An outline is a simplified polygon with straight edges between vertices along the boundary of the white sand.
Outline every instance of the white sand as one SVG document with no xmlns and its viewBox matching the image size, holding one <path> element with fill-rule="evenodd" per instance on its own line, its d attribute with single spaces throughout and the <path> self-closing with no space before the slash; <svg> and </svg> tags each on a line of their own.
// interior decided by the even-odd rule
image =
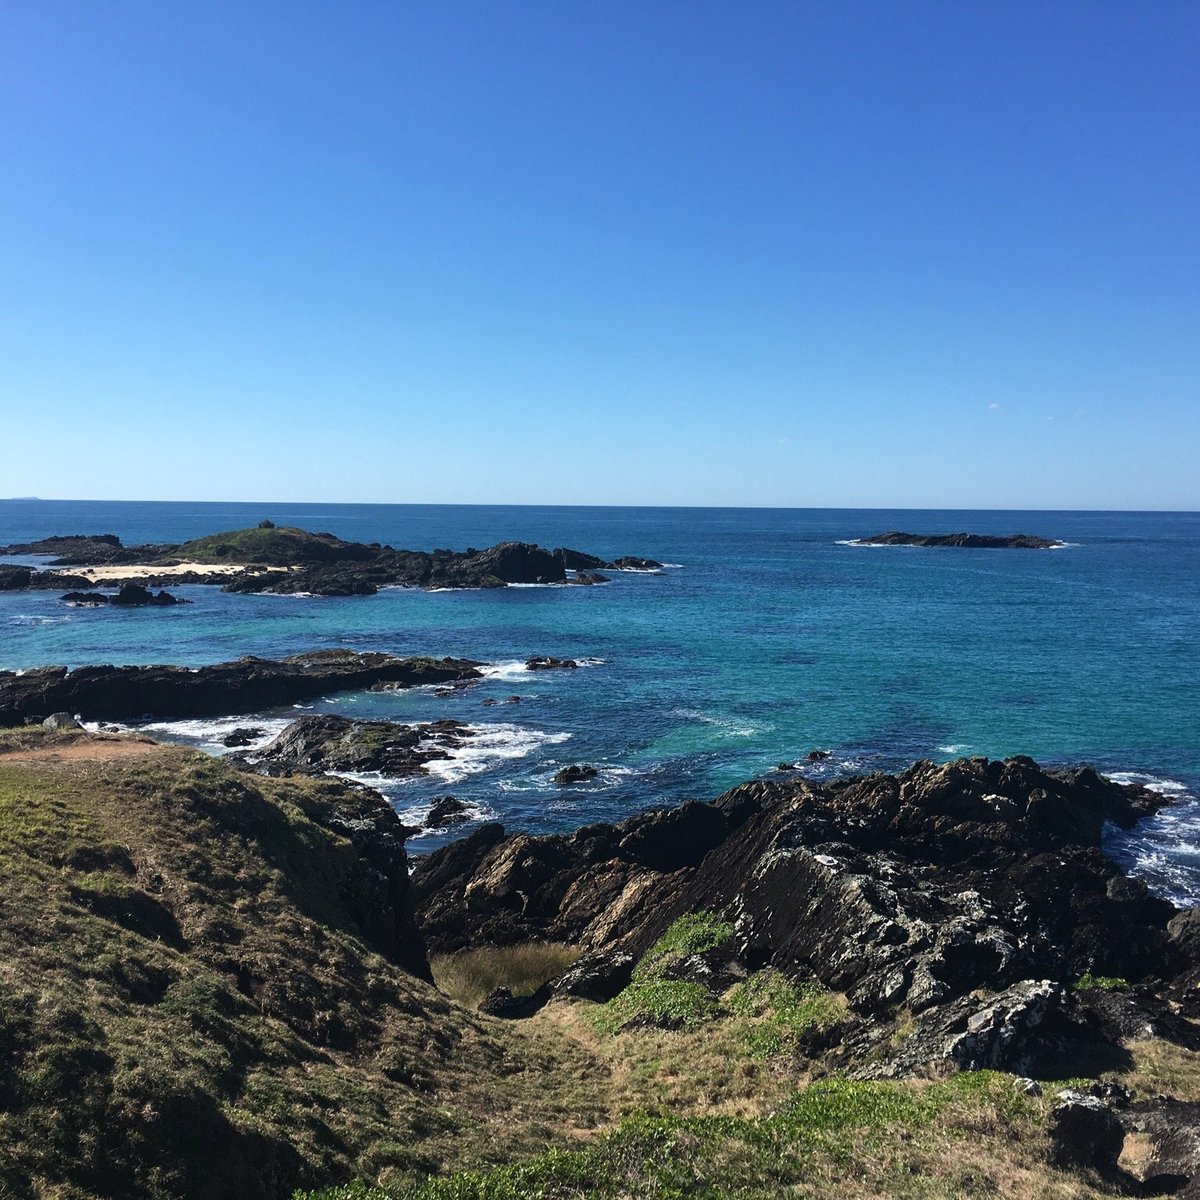
<svg viewBox="0 0 1200 1200">
<path fill-rule="evenodd" d="M 148 576 L 162 577 L 186 574 L 192 572 L 205 575 L 220 576 L 235 574 L 246 569 L 251 564 L 239 563 L 225 563 L 215 564 L 195 562 L 181 562 L 175 565 L 165 566 L 150 564 L 132 564 L 79 568 L 57 568 L 62 571 L 83 575 L 97 582 L 124 579 L 144 578 Z M 288 572 L 288 567 L 268 567 L 264 569 L 273 572 Z"/>
</svg>

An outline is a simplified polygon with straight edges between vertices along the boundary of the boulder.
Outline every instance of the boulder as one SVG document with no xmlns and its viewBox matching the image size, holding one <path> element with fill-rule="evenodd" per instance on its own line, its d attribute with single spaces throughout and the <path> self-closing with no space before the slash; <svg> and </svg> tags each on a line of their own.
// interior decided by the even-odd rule
<svg viewBox="0 0 1200 1200">
<path fill-rule="evenodd" d="M 451 824 L 460 823 L 468 819 L 469 806 L 452 795 L 448 795 L 434 802 L 429 811 L 424 823 L 425 828 L 440 828 Z"/>
<path fill-rule="evenodd" d="M 72 714 L 64 712 L 51 714 L 41 722 L 42 728 L 53 729 L 79 729 L 83 727 Z"/>
<path fill-rule="evenodd" d="M 241 748 L 249 745 L 261 737 L 266 731 L 260 727 L 239 727 L 233 729 L 221 739 L 222 745 L 231 748 Z"/>
<path fill-rule="evenodd" d="M 1119 1173 L 1118 1162 L 1124 1143 L 1124 1132 L 1120 1119 L 1103 1099 L 1075 1089 L 1066 1089 L 1058 1093 L 1050 1116 L 1051 1160 L 1055 1166 L 1062 1168 L 1082 1168 L 1094 1170 L 1102 1175 L 1113 1176 Z"/>
<path fill-rule="evenodd" d="M 554 777 L 554 782 L 559 785 L 569 785 L 589 780 L 595 778 L 598 774 L 597 769 L 589 765 L 572 765 L 559 770 Z"/>
<path fill-rule="evenodd" d="M 551 984 L 555 995 L 569 996 L 597 1002 L 604 1002 L 616 996 L 630 983 L 636 962 L 635 956 L 630 952 L 616 951 L 582 956 L 562 975 Z"/>
<path fill-rule="evenodd" d="M 526 669 L 532 671 L 556 669 L 576 669 L 579 665 L 577 661 L 572 659 L 563 659 L 547 656 L 535 656 L 526 660 Z"/>
</svg>

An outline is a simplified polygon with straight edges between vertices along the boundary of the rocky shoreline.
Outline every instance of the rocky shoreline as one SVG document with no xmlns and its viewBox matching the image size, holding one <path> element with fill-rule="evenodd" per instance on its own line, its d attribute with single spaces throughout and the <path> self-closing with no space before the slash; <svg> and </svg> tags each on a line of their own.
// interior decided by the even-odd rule
<svg viewBox="0 0 1200 1200">
<path fill-rule="evenodd" d="M 274 661 L 247 655 L 235 661 L 196 668 L 169 666 L 44 667 L 23 671 L 0 671 L 0 727 L 36 722 L 56 713 L 71 713 L 88 720 L 128 720 L 152 716 L 160 720 L 231 715 L 286 705 L 340 691 L 410 687 L 431 684 L 458 684 L 481 678 L 480 663 L 458 659 L 398 658 L 388 654 L 322 650 Z"/>
<path fill-rule="evenodd" d="M 1167 803 L 1157 792 L 1107 781 L 1089 768 L 1047 772 L 1027 758 L 916 764 L 899 776 L 866 776 L 821 785 L 802 781 L 744 783 L 712 802 L 642 813 L 616 825 L 590 825 L 569 836 L 508 835 L 495 823 L 417 861 L 412 881 L 418 921 L 431 952 L 458 952 L 481 946 L 558 940 L 585 947 L 585 958 L 523 1008 L 526 1014 L 558 994 L 608 999 L 628 984 L 630 967 L 680 918 L 702 910 L 730 923 L 731 935 L 720 947 L 679 965 L 675 976 L 721 992 L 734 980 L 769 965 L 799 984 L 814 983 L 847 997 L 845 1018 L 810 1048 L 827 1067 L 870 1078 L 904 1076 L 936 1068 L 994 1068 L 1049 1077 L 1071 1060 L 1119 1056 L 1121 1040 L 1139 1029 L 1200 1049 L 1200 923 L 1125 875 L 1101 848 L 1106 825 L 1128 829 Z M 1089 978 L 1121 981 L 1113 990 L 1079 988 Z"/>
</svg>

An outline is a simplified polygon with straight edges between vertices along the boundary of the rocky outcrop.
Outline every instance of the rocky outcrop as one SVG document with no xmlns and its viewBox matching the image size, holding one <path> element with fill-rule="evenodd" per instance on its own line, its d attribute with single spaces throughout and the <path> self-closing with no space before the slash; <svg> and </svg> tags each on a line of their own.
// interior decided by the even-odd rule
<svg viewBox="0 0 1200 1200">
<path fill-rule="evenodd" d="M 552 551 L 527 543 L 509 540 L 484 549 L 418 551 L 346 541 L 328 533 L 315 533 L 266 521 L 254 528 L 214 534 L 181 544 L 124 547 L 115 535 L 75 535 L 1 547 L 0 554 L 54 554 L 54 563 L 94 566 L 136 565 L 142 568 L 121 581 L 160 587 L 166 578 L 152 569 L 189 561 L 213 566 L 223 573 L 201 570 L 174 577 L 177 582 L 221 583 L 228 592 L 350 596 L 374 594 L 380 587 L 401 586 L 432 588 L 489 588 L 520 584 L 571 583 L 593 584 L 607 581 L 595 568 L 644 570 L 659 566 L 653 560 L 629 557 L 610 562 L 579 551 L 559 548 Z M 17 567 L 0 567 L 0 590 L 33 586 L 39 572 Z M 244 570 L 229 574 L 228 564 L 245 564 Z M 567 570 L 578 572 L 570 580 Z"/>
<path fill-rule="evenodd" d="M 598 773 L 595 767 L 588 765 L 570 765 L 557 772 L 554 777 L 554 783 L 561 785 L 569 785 L 594 779 Z"/>
<path fill-rule="evenodd" d="M 547 656 L 535 656 L 526 660 L 525 666 L 527 670 L 534 671 L 557 669 L 576 669 L 580 664 L 574 659 L 563 659 Z"/>
<path fill-rule="evenodd" d="M 1127 828 L 1165 803 L 1155 792 L 1110 783 L 1090 769 L 1045 772 L 1028 758 L 917 764 L 899 776 L 876 775 L 822 785 L 800 779 L 741 785 L 710 804 L 691 803 L 556 837 L 506 836 L 494 825 L 419 862 L 412 880 L 423 928 L 436 951 L 540 939 L 574 942 L 593 954 L 642 953 L 682 914 L 708 909 L 733 922 L 738 955 L 745 965 L 767 965 L 846 995 L 856 1034 L 844 1037 L 844 1067 L 860 1067 L 902 1012 L 919 1024 L 903 1045 L 874 1056 L 873 1074 L 908 1073 L 935 1059 L 970 1069 L 991 1065 L 1030 1072 L 1074 1040 L 1110 1042 L 1126 1027 L 1186 1038 L 1164 1002 L 1132 990 L 1120 1001 L 1105 1002 L 1074 989 L 1084 974 L 1138 980 L 1170 979 L 1189 966 L 1174 908 L 1122 873 L 1100 848 L 1107 823 Z"/>
<path fill-rule="evenodd" d="M 1019 533 L 1006 536 L 987 535 L 963 532 L 940 535 L 923 535 L 897 531 L 891 531 L 877 535 L 858 539 L 856 544 L 867 545 L 972 548 L 988 548 L 1049 549 L 1062 547 L 1065 542 Z"/>
<path fill-rule="evenodd" d="M 53 555 L 52 565 L 96 566 L 153 561 L 161 558 L 175 549 L 174 545 L 159 544 L 131 546 L 124 546 L 115 534 L 53 536 L 32 542 L 12 544 L 0 548 L 0 555 Z"/>
<path fill-rule="evenodd" d="M 191 601 L 173 595 L 165 591 L 153 592 L 143 586 L 136 584 L 124 584 L 116 594 L 107 594 L 96 591 L 67 593 L 61 598 L 65 603 L 92 607 L 108 605 L 119 607 L 166 607 L 191 603 Z"/>
<path fill-rule="evenodd" d="M 451 757 L 451 752 L 474 734 L 471 728 L 459 722 L 448 720 L 413 726 L 384 721 L 355 720 L 334 715 L 305 716 L 287 726 L 274 740 L 239 761 L 257 772 L 273 774 L 290 773 L 321 775 L 331 772 L 376 772 L 393 778 L 423 773 L 428 762 Z"/>
<path fill-rule="evenodd" d="M 152 716 L 161 719 L 226 715 L 275 707 L 340 691 L 414 686 L 480 678 L 478 664 L 466 660 L 417 658 L 400 659 L 386 654 L 325 650 L 274 661 L 248 656 L 238 660 L 194 669 L 171 666 L 141 666 L 47 667 L 22 672 L 0 671 L 0 726 L 11 726 L 55 712 L 68 711 L 92 719 L 119 720 Z"/>
</svg>

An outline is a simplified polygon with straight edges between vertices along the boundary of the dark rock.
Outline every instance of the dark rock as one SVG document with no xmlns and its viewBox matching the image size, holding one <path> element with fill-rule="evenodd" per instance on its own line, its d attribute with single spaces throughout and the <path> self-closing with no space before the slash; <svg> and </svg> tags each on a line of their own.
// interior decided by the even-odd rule
<svg viewBox="0 0 1200 1200">
<path fill-rule="evenodd" d="M 577 960 L 566 972 L 553 982 L 552 987 L 555 994 L 575 997 L 597 1002 L 604 1002 L 616 996 L 630 983 L 636 962 L 635 956 L 628 952 L 615 952 L 587 955 Z"/>
<path fill-rule="evenodd" d="M 1020 533 L 1006 536 L 984 535 L 964 532 L 941 535 L 922 535 L 896 531 L 858 539 L 858 544 L 865 545 L 913 546 L 926 547 L 1051 549 L 1063 546 L 1063 542 Z"/>
<path fill-rule="evenodd" d="M 561 564 L 566 570 L 585 571 L 591 571 L 597 569 L 612 569 L 613 564 L 596 556 L 562 547 L 554 549 L 551 553 Z"/>
<path fill-rule="evenodd" d="M 266 731 L 260 727 L 236 727 L 222 738 L 222 745 L 231 748 L 238 748 L 247 746 L 261 737 Z"/>
<path fill-rule="evenodd" d="M 806 761 L 813 762 L 819 762 L 827 760 L 831 757 L 831 751 L 819 749 L 814 749 L 805 754 Z"/>
<path fill-rule="evenodd" d="M 614 560 L 611 565 L 614 569 L 644 571 L 655 571 L 663 569 L 663 564 L 653 559 L 634 556 L 623 556 Z"/>
<path fill-rule="evenodd" d="M 1051 1158 L 1054 1165 L 1063 1168 L 1089 1168 L 1109 1177 L 1118 1173 L 1118 1162 L 1124 1143 L 1124 1132 L 1120 1119 L 1101 1098 L 1072 1089 L 1059 1092 L 1050 1116 Z"/>
<path fill-rule="evenodd" d="M 362 654 L 338 650 L 323 650 L 275 661 L 251 657 L 197 669 L 166 666 L 121 667 L 39 668 L 22 673 L 0 670 L 0 726 L 21 724 L 27 715 L 60 711 L 80 712 L 90 719 L 131 719 L 148 715 L 168 719 L 258 711 L 340 691 L 382 687 L 404 687 L 480 677 L 476 664 L 464 660 L 400 659 L 386 654 Z"/>
<path fill-rule="evenodd" d="M 820 784 L 801 778 L 741 785 L 713 802 L 642 813 L 616 825 L 591 825 L 569 836 L 488 835 L 436 851 L 418 864 L 412 882 L 422 925 L 434 950 L 548 939 L 582 945 L 590 954 L 644 953 L 677 917 L 701 910 L 717 911 L 734 924 L 737 962 L 773 966 L 799 982 L 814 979 L 849 1000 L 840 1069 L 904 1075 L 938 1062 L 969 1070 L 988 1065 L 1032 1074 L 1084 1054 L 1118 1063 L 1122 1040 L 1147 1031 L 1190 1044 L 1190 1023 L 1153 991 L 1154 981 L 1173 977 L 1187 962 L 1166 931 L 1175 910 L 1126 878 L 1099 847 L 1108 822 L 1126 828 L 1166 803 L 1155 792 L 1108 782 L 1089 769 L 1047 772 L 1026 758 L 917 764 L 898 776 L 869 776 Z M 1085 971 L 1135 980 L 1128 993 L 1078 993 L 1072 986 Z M 902 1016 L 913 1028 L 896 1046 L 886 1041 Z"/>
<path fill-rule="evenodd" d="M 1142 1168 L 1143 1179 L 1142 1195 L 1176 1195 L 1185 1200 L 1195 1200 L 1200 1193 L 1200 1104 L 1183 1102 L 1167 1097 L 1158 1097 L 1131 1106 L 1119 1116 L 1125 1132 L 1143 1135 L 1150 1141 L 1150 1153 Z"/>
<path fill-rule="evenodd" d="M 505 1019 L 523 1019 L 533 1016 L 551 999 L 552 993 L 549 985 L 544 985 L 531 994 L 524 996 L 514 996 L 508 988 L 500 988 L 491 993 L 479 1003 L 478 1010 L 484 1014 Z"/>
<path fill-rule="evenodd" d="M 31 568 L 19 566 L 0 565 L 0 591 L 24 590 L 28 587 L 33 572 Z"/>
<path fill-rule="evenodd" d="M 80 722 L 70 713 L 58 712 L 44 719 L 41 723 L 42 727 L 49 729 L 82 729 Z"/>
<path fill-rule="evenodd" d="M 577 572 L 573 578 L 567 580 L 568 583 L 576 585 L 595 585 L 610 582 L 606 576 L 592 572 Z"/>
<path fill-rule="evenodd" d="M 1168 925 L 1168 934 L 1173 944 L 1177 947 L 1190 963 L 1200 964 L 1200 908 L 1192 908 L 1181 912 L 1171 919 Z"/>
<path fill-rule="evenodd" d="M 363 721 L 332 715 L 302 717 L 288 725 L 275 739 L 257 751 L 248 765 L 251 769 L 320 775 L 331 771 L 375 772 L 394 777 L 423 773 L 427 762 L 450 757 L 450 752 L 474 734 L 471 728 L 456 721 L 447 720 L 413 726 L 384 721 Z"/>
<path fill-rule="evenodd" d="M 530 671 L 556 669 L 576 669 L 579 665 L 577 661 L 572 659 L 561 659 L 548 656 L 535 656 L 526 660 L 526 669 Z"/>
<path fill-rule="evenodd" d="M 598 772 L 595 768 L 589 765 L 571 765 L 557 772 L 554 777 L 554 783 L 561 785 L 569 785 L 589 780 L 596 777 Z"/>
<path fill-rule="evenodd" d="M 128 607 L 143 606 L 166 607 L 189 602 L 161 590 L 156 594 L 137 584 L 125 584 L 120 587 L 118 594 L 109 598 L 109 603 L 114 606 Z"/>
<path fill-rule="evenodd" d="M 95 607 L 107 605 L 110 598 L 105 594 L 94 592 L 72 592 L 64 594 L 61 598 L 63 602 L 73 606 L 84 607 Z"/>
<path fill-rule="evenodd" d="M 453 796 L 448 795 L 434 802 L 429 811 L 424 823 L 426 828 L 440 828 L 451 824 L 463 822 L 468 819 L 469 806 Z"/>
</svg>

